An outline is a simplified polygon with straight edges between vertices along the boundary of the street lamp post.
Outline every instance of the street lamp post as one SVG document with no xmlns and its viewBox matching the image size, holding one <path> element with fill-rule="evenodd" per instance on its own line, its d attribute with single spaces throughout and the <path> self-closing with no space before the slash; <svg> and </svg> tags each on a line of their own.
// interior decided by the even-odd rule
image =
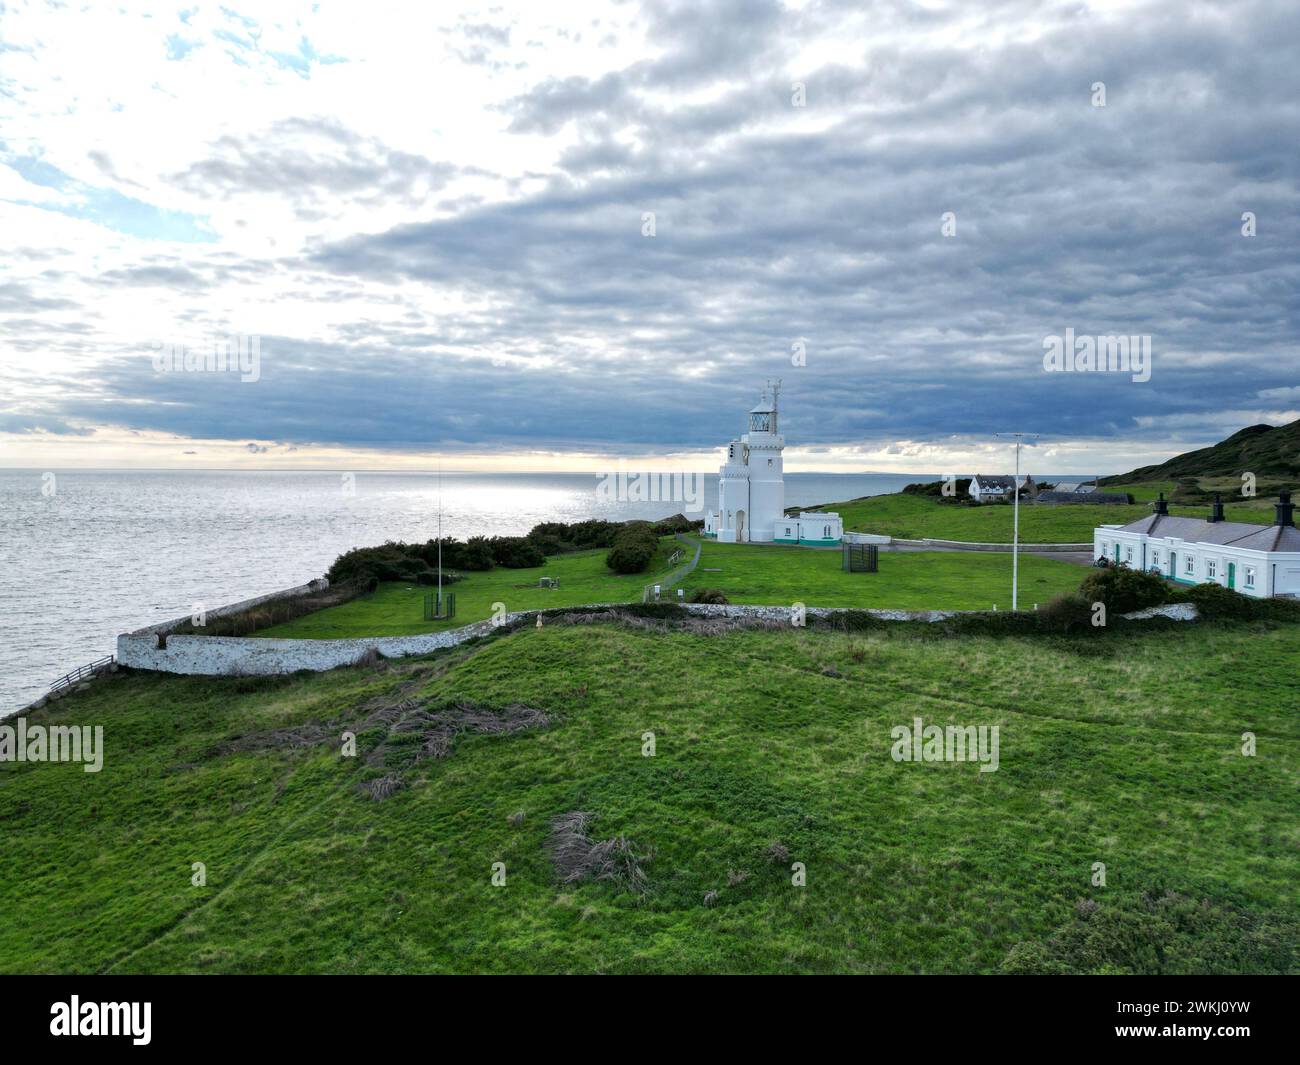
<svg viewBox="0 0 1300 1065">
<path fill-rule="evenodd" d="M 1011 599 L 1011 608 L 1014 612 L 1018 606 L 1018 518 L 1020 483 L 1020 454 L 1023 441 L 1027 439 L 1037 439 L 1038 434 L 1032 433 L 1011 432 L 994 434 L 999 437 L 1010 437 L 1015 439 L 1016 444 L 1015 475 L 1013 481 L 1013 576 Z"/>
</svg>

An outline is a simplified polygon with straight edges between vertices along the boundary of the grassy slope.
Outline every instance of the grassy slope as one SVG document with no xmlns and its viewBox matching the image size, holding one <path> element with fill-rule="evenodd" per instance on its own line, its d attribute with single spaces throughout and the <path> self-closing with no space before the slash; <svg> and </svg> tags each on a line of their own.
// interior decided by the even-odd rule
<svg viewBox="0 0 1300 1065">
<path fill-rule="evenodd" d="M 496 568 L 486 572 L 471 573 L 448 589 L 456 593 L 456 618 L 446 622 L 423 621 L 423 598 L 432 588 L 398 582 L 385 582 L 373 595 L 256 632 L 257 636 L 322 639 L 374 635 L 408 635 L 453 628 L 491 617 L 494 602 L 501 602 L 510 611 L 603 602 L 640 602 L 643 586 L 669 569 L 668 558 L 680 548 L 688 559 L 692 549 L 670 538 L 661 541 L 659 553 L 644 573 L 617 575 L 605 565 L 606 549 L 550 557 L 544 566 L 525 569 Z M 538 588 L 537 581 L 541 576 L 559 579 L 559 589 Z"/>
<path fill-rule="evenodd" d="M 1300 473 L 1300 419 L 1282 426 L 1258 425 L 1247 427 L 1215 445 L 1178 455 L 1164 463 L 1140 468 L 1127 473 L 1102 479 L 1101 484 L 1107 485 L 1125 481 L 1150 481 L 1183 477 L 1210 478 L 1223 478 L 1239 484 L 1242 472 L 1253 471 L 1259 477 L 1279 478 L 1290 484 Z"/>
<path fill-rule="evenodd" d="M 839 551 L 719 544 L 706 541 L 700 564 L 684 585 L 688 595 L 694 588 L 719 588 L 735 603 L 785 604 L 800 601 L 811 606 L 845 606 L 908 609 L 989 609 L 995 604 L 1009 609 L 1012 563 L 1010 553 L 880 552 L 878 574 L 844 574 Z M 1033 602 L 1045 603 L 1055 595 L 1076 589 L 1085 572 L 1077 564 L 1025 555 L 1020 562 L 1020 594 L 1027 608 Z"/>
<path fill-rule="evenodd" d="M 0 971 L 975 971 L 996 969 L 1014 946 L 1041 944 L 1062 929 L 1070 965 L 1171 971 L 1293 968 L 1300 879 L 1294 784 L 1300 765 L 1300 726 L 1289 695 L 1300 628 L 1181 629 L 1074 642 L 978 638 L 926 640 L 904 630 L 854 637 L 815 632 L 749 632 L 709 638 L 595 626 L 527 631 L 425 661 L 262 681 L 118 675 L 31 718 L 104 724 L 109 756 L 97 777 L 70 765 L 0 765 Z M 344 716 L 368 700 L 416 695 L 542 706 L 562 719 L 546 732 L 462 739 L 449 760 L 423 764 L 407 789 L 376 805 L 352 789 L 362 766 L 319 749 L 212 755 L 213 744 L 244 732 Z M 605 884 L 557 885 L 544 852 L 548 818 L 578 808 L 597 811 L 596 838 L 623 832 L 649 850 L 652 894 L 641 903 Z M 981 776 L 971 764 L 909 765 L 891 762 L 889 728 L 912 718 L 1001 725 L 1001 770 Z M 1148 902 L 1175 892 L 1190 899 L 1191 931 L 1160 933 Z M 764 857 L 774 840 L 807 865 L 808 887 L 792 888 L 787 865 Z M 1260 736 L 1257 758 L 1237 753 L 1243 729 Z M 208 887 L 190 887 L 191 862 L 207 863 Z M 1094 861 L 1107 863 L 1108 887 L 1088 886 Z M 657 732 L 657 756 L 639 756 L 643 730 Z M 507 863 L 508 887 L 489 886 L 494 861 Z M 1076 907 L 1085 898 L 1101 906 L 1086 922 Z"/>
<path fill-rule="evenodd" d="M 824 505 L 824 509 L 840 513 L 848 530 L 890 535 L 907 539 L 934 538 L 996 543 L 1012 542 L 1013 508 L 1009 505 L 968 506 L 938 503 L 929 498 L 898 493 Z M 1102 524 L 1124 524 L 1148 515 L 1151 507 L 1143 501 L 1132 505 L 1099 505 L 1021 506 L 1020 511 L 1020 535 L 1022 543 L 1092 542 L 1094 528 Z M 1253 505 L 1225 505 L 1227 519 L 1270 525 L 1274 513 L 1265 500 Z M 1208 507 L 1170 507 L 1170 514 L 1205 517 Z M 1157 489 L 1147 491 L 1128 486 L 1137 498 L 1153 498 Z"/>
</svg>

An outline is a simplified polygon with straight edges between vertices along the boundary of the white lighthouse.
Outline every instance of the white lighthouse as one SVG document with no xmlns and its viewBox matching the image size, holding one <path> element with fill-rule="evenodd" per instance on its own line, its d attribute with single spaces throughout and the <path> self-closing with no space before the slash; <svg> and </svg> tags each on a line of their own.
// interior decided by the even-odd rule
<svg viewBox="0 0 1300 1065">
<path fill-rule="evenodd" d="M 728 444 L 726 460 L 719 470 L 718 511 L 706 513 L 704 535 L 725 543 L 799 543 L 825 545 L 838 543 L 843 533 L 838 514 L 801 514 L 798 518 L 786 517 L 783 466 L 784 437 L 780 434 L 778 422 L 780 381 L 765 390 L 762 401 L 748 413 L 748 431 Z"/>
</svg>

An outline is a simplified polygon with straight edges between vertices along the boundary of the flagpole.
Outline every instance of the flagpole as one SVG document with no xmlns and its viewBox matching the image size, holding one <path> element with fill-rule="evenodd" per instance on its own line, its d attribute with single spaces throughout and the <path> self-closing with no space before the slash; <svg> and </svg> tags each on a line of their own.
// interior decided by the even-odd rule
<svg viewBox="0 0 1300 1065">
<path fill-rule="evenodd" d="M 996 433 L 998 437 L 1013 437 L 1016 445 L 1015 474 L 1013 481 L 1013 577 L 1011 597 L 1011 608 L 1014 612 L 1018 607 L 1018 519 L 1020 484 L 1020 453 L 1023 439 L 1037 439 L 1038 434 L 1030 433 L 1014 432 L 1012 433 Z"/>
</svg>

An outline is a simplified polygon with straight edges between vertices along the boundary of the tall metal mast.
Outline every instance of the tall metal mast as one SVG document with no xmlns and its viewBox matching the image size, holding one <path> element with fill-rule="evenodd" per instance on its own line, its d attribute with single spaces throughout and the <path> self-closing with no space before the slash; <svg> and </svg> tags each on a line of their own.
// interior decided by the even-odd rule
<svg viewBox="0 0 1300 1065">
<path fill-rule="evenodd" d="M 1006 432 L 994 434 L 1000 438 L 1005 437 L 1014 438 L 1016 442 L 1015 476 L 1013 482 L 1013 561 L 1012 610 L 1016 610 L 1018 605 L 1018 519 L 1020 484 L 1020 455 L 1022 442 L 1027 439 L 1038 439 L 1038 433 Z"/>
</svg>

